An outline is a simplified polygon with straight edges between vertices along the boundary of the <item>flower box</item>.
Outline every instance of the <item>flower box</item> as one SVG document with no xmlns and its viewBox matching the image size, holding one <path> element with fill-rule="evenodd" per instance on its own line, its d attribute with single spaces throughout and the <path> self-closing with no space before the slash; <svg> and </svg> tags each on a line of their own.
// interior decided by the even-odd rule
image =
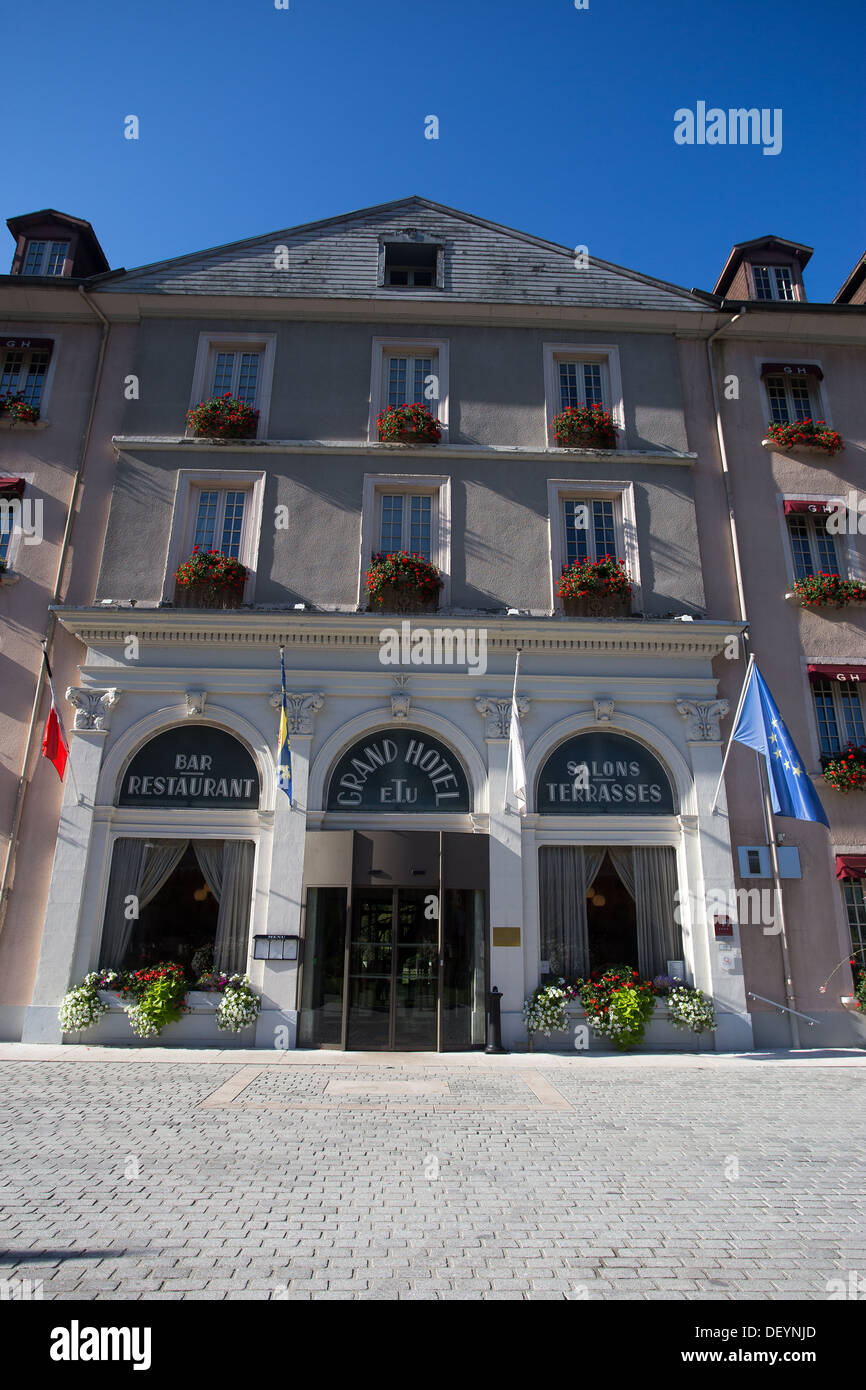
<svg viewBox="0 0 866 1390">
<path fill-rule="evenodd" d="M 236 558 L 224 555 L 216 550 L 203 551 L 199 546 L 195 546 L 191 557 L 181 565 L 175 573 L 176 586 L 175 603 L 178 607 L 197 608 L 236 608 L 241 606 L 248 571 Z"/>
<path fill-rule="evenodd" d="M 434 445 L 439 443 L 441 438 L 441 424 L 432 413 L 419 403 L 407 404 L 389 406 L 377 416 L 378 435 L 380 442 L 410 445 Z"/>
<path fill-rule="evenodd" d="M 866 791 L 866 747 L 858 747 L 852 744 L 847 749 L 829 757 L 824 756 L 822 760 L 824 780 L 833 789 L 842 793 L 853 791 Z"/>
<path fill-rule="evenodd" d="M 614 450 L 617 443 L 617 428 L 614 424 L 610 412 L 600 405 L 568 407 L 553 418 L 551 427 L 557 447 Z"/>
<path fill-rule="evenodd" d="M 387 613 L 426 613 L 435 612 L 438 607 L 438 592 L 432 593 L 422 590 L 419 586 L 386 584 L 377 589 L 378 601 L 374 605 L 371 600 L 371 611 Z"/>
<path fill-rule="evenodd" d="M 21 393 L 14 395 L 0 398 L 0 411 L 10 423 L 36 424 L 39 420 L 40 414 L 39 408 L 27 402 Z"/>
<path fill-rule="evenodd" d="M 579 596 L 567 596 L 563 598 L 563 610 L 566 616 L 577 618 L 623 618 L 631 615 L 631 596 L 595 592 Z"/>
<path fill-rule="evenodd" d="M 224 395 L 204 401 L 187 413 L 187 424 L 196 437 L 207 437 L 219 439 L 248 438 L 257 435 L 259 412 L 227 391 Z"/>
<path fill-rule="evenodd" d="M 234 586 L 199 583 L 183 586 L 179 584 L 176 586 L 174 602 L 176 607 L 185 608 L 235 609 L 240 607 L 243 601 L 243 590 Z"/>
<path fill-rule="evenodd" d="M 803 607 L 832 606 L 839 608 L 866 603 L 866 583 L 857 580 L 843 579 L 837 574 L 822 573 L 794 582 L 793 595 Z"/>
<path fill-rule="evenodd" d="M 372 557 L 371 567 L 366 574 L 366 584 L 369 595 L 369 609 L 374 612 L 411 613 L 435 612 L 438 607 L 439 593 L 442 587 L 442 580 L 437 568 L 417 554 L 401 551 L 386 554 L 378 553 Z"/>
<path fill-rule="evenodd" d="M 562 601 L 565 615 L 575 617 L 627 617 L 631 610 L 631 583 L 623 562 L 607 554 L 596 560 L 587 559 L 576 561 L 564 568 L 560 579 L 557 595 Z"/>
<path fill-rule="evenodd" d="M 829 428 L 823 420 L 814 421 L 810 419 L 784 424 L 772 423 L 768 426 L 767 435 L 762 441 L 762 446 L 774 450 L 801 453 L 831 457 L 844 448 L 844 442 L 839 434 Z"/>
</svg>

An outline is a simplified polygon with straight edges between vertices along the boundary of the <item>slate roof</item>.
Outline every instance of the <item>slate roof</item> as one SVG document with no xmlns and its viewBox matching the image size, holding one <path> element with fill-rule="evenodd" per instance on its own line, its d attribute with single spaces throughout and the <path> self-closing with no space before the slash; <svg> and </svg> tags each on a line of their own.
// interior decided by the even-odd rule
<svg viewBox="0 0 866 1390">
<path fill-rule="evenodd" d="M 418 197 L 409 198 L 134 269 L 112 272 L 92 282 L 100 293 L 186 294 L 315 298 L 360 298 L 428 300 L 702 311 L 707 303 L 684 289 L 591 257 L 586 269 L 575 269 L 573 248 L 562 246 Z M 383 234 L 398 233 L 410 227 L 445 244 L 445 289 L 404 290 L 377 286 L 379 244 Z M 289 270 L 275 268 L 275 247 L 288 246 Z"/>
</svg>

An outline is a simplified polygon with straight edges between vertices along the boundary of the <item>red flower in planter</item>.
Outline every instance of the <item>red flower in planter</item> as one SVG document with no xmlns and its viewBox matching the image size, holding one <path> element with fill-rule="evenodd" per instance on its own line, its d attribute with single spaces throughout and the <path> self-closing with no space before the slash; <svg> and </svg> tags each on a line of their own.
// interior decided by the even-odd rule
<svg viewBox="0 0 866 1390">
<path fill-rule="evenodd" d="M 553 418 L 551 425 L 558 447 L 581 447 L 616 448 L 617 430 L 609 410 L 599 404 L 568 407 Z"/>
<path fill-rule="evenodd" d="M 411 442 L 436 444 L 441 440 L 441 425 L 437 418 L 425 407 L 419 403 L 398 405 L 389 405 L 377 418 L 378 433 L 380 442 L 406 442 L 404 436 L 411 436 Z"/>
</svg>

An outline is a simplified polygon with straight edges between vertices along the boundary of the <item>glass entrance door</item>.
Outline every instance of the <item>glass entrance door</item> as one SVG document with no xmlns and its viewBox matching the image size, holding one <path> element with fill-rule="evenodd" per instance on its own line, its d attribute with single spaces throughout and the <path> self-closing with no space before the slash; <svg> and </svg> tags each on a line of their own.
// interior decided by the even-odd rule
<svg viewBox="0 0 866 1390">
<path fill-rule="evenodd" d="M 437 1033 L 439 953 L 439 926 L 436 902 L 427 889 L 373 887 L 355 891 L 348 966 L 348 996 L 347 1045 L 348 1050 L 436 1050 L 438 1042 Z"/>
</svg>

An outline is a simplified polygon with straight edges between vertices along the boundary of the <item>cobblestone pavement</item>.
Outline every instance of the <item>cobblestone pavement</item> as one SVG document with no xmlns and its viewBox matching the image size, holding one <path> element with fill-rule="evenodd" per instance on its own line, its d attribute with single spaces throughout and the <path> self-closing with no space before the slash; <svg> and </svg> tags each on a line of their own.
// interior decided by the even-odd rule
<svg viewBox="0 0 866 1390">
<path fill-rule="evenodd" d="M 484 1065 L 324 1065 L 309 1055 L 287 1066 L 174 1061 L 0 1061 L 5 1118 L 0 1145 L 2 1291 L 23 1278 L 39 1282 L 44 1299 L 450 1299 L 827 1299 L 827 1281 L 866 1273 L 864 1066 L 733 1064 L 597 1064 L 584 1058 L 553 1066 L 540 1054 Z"/>
</svg>

